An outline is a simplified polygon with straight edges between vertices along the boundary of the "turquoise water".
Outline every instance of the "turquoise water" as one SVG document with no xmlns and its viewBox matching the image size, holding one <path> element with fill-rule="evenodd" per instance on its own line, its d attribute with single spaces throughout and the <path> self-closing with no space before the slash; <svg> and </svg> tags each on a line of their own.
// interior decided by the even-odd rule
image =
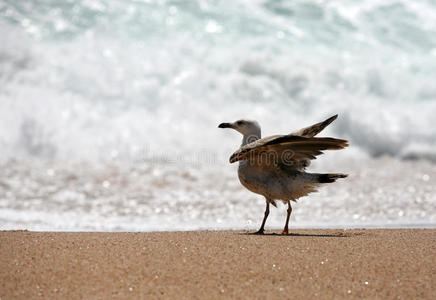
<svg viewBox="0 0 436 300">
<path fill-rule="evenodd" d="M 371 155 L 419 156 L 434 157 L 435 133 L 432 124 L 436 101 L 436 3 L 432 1 L 320 1 L 6 1 L 0 2 L 0 32 L 3 41 L 0 46 L 1 86 L 0 98 L 1 112 L 0 141 L 3 154 L 37 154 L 102 158 L 102 148 L 126 154 L 144 146 L 145 139 L 162 146 L 177 142 L 186 152 L 195 145 L 181 139 L 200 128 L 196 135 L 206 137 L 219 122 L 243 117 L 256 119 L 271 132 L 288 130 L 337 112 L 341 114 L 335 133 L 351 139 L 356 147 Z M 168 136 L 163 138 L 154 130 L 156 125 L 163 126 Z M 208 139 L 208 145 L 216 148 L 215 137 Z M 21 141 L 29 136 L 36 140 L 29 144 Z"/>
<path fill-rule="evenodd" d="M 0 1 L 0 152 L 2 167 L 0 190 L 3 223 L 33 228 L 88 229 L 108 229 L 103 221 L 93 227 L 88 219 L 134 217 L 136 210 L 142 211 L 137 218 L 151 218 L 160 205 L 167 208 L 157 213 L 167 220 L 167 228 L 209 228 L 220 222 L 239 224 L 239 219 L 254 220 L 263 206 L 261 198 L 240 189 L 234 169 L 227 165 L 228 156 L 239 146 L 240 139 L 236 134 L 216 129 L 218 123 L 244 118 L 258 119 L 265 135 L 290 132 L 336 113 L 341 116 L 324 134 L 350 139 L 351 147 L 342 153 L 327 156 L 317 167 L 350 172 L 363 179 L 328 187 L 329 200 L 314 196 L 318 204 L 307 204 L 307 212 L 296 216 L 297 224 L 331 224 L 329 214 L 347 224 L 433 224 L 436 217 L 432 184 L 435 171 L 432 162 L 436 160 L 436 133 L 433 122 L 436 111 L 436 1 L 387 1 L 241 1 Z M 381 214 L 366 205 L 364 198 L 347 205 L 351 195 L 369 195 L 368 199 L 388 199 Z M 138 172 L 147 178 L 129 179 L 132 190 L 119 186 L 106 195 L 107 190 L 125 172 Z M 61 218 L 41 226 L 48 215 L 70 212 L 83 222 L 67 223 Z M 129 228 L 127 221 L 113 221 L 118 229 L 159 229 L 159 222 L 152 221 Z M 237 199 L 249 199 L 257 204 L 250 212 L 242 212 L 244 204 Z M 69 177 L 78 173 L 89 180 L 93 189 L 83 189 L 84 182 Z M 385 178 L 390 184 L 379 194 L 375 178 Z M 200 180 L 188 189 L 183 174 Z M 401 179 L 385 171 L 385 167 L 406 173 Z M 219 197 L 229 185 L 238 196 Z M 410 215 L 405 210 L 412 198 L 416 200 Z M 82 163 L 92 170 L 100 169 L 105 171 L 83 173 Z M 319 205 L 324 201 L 333 203 L 330 210 Z M 173 221 L 181 218 L 185 225 L 175 225 Z M 175 180 L 163 180 L 169 174 L 174 174 Z M 190 206 L 186 211 L 172 206 Z M 47 191 L 47 180 L 54 183 Z M 412 186 L 418 195 L 408 192 Z M 310 210 L 318 217 L 312 220 Z M 372 178 L 364 174 L 377 174 Z"/>
</svg>

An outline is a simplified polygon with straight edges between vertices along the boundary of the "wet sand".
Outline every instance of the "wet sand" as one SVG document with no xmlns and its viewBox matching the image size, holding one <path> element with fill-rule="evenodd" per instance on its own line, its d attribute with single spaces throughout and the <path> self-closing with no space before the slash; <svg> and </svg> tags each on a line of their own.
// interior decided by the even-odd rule
<svg viewBox="0 0 436 300">
<path fill-rule="evenodd" d="M 395 230 L 293 230 L 294 235 L 284 236 L 272 234 L 263 236 L 248 235 L 242 231 L 210 231 L 143 233 L 84 233 L 0 231 L 0 299 L 57 298 L 105 298 L 112 297 L 154 299 L 199 299 L 222 298 L 245 299 L 334 299 L 342 298 L 391 299 L 436 299 L 436 230 L 399 229 Z"/>
</svg>

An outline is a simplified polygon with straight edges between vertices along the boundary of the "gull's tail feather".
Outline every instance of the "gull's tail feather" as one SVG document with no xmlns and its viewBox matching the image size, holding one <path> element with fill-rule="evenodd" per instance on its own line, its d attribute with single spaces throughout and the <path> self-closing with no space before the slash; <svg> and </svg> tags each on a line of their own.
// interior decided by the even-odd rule
<svg viewBox="0 0 436 300">
<path fill-rule="evenodd" d="M 346 174 L 334 173 L 330 174 L 316 174 L 318 175 L 318 179 L 317 177 L 319 183 L 329 183 L 334 182 L 338 179 L 341 178 L 345 178 L 349 175 Z"/>
</svg>

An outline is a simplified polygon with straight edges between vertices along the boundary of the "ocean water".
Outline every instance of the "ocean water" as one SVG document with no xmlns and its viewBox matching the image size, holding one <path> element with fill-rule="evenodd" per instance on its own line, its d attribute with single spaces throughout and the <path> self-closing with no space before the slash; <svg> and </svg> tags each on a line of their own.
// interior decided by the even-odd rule
<svg viewBox="0 0 436 300">
<path fill-rule="evenodd" d="M 235 132 L 217 129 L 219 123 L 244 118 L 259 120 L 265 135 L 290 132 L 338 113 L 339 117 L 322 135 L 349 139 L 351 146 L 346 150 L 326 154 L 312 164 L 311 171 L 350 173 L 349 178 L 323 188 L 295 204 L 290 227 L 346 227 L 401 226 L 436 227 L 436 132 L 434 125 L 436 104 L 436 2 L 403 0 L 323 1 L 236 0 L 232 1 L 72 0 L 65 1 L 47 0 L 12 1 L 0 0 L 0 229 L 65 230 L 173 230 L 226 228 L 251 229 L 259 227 L 265 205 L 262 197 L 246 191 L 237 181 L 236 166 L 228 164 L 228 157 L 239 147 L 241 137 Z M 285 208 L 274 209 L 267 224 L 271 228 L 281 228 L 285 219 Z"/>
</svg>

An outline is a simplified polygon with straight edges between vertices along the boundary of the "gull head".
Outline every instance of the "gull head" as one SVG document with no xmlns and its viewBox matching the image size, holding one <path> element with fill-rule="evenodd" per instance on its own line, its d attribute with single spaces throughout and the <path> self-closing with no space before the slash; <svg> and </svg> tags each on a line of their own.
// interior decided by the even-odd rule
<svg viewBox="0 0 436 300">
<path fill-rule="evenodd" d="M 257 138 L 261 138 L 260 137 L 261 130 L 259 125 L 256 121 L 240 120 L 239 120 L 232 123 L 223 123 L 219 124 L 218 128 L 230 128 L 235 130 L 241 133 L 242 135 L 247 136 L 256 136 Z"/>
</svg>

